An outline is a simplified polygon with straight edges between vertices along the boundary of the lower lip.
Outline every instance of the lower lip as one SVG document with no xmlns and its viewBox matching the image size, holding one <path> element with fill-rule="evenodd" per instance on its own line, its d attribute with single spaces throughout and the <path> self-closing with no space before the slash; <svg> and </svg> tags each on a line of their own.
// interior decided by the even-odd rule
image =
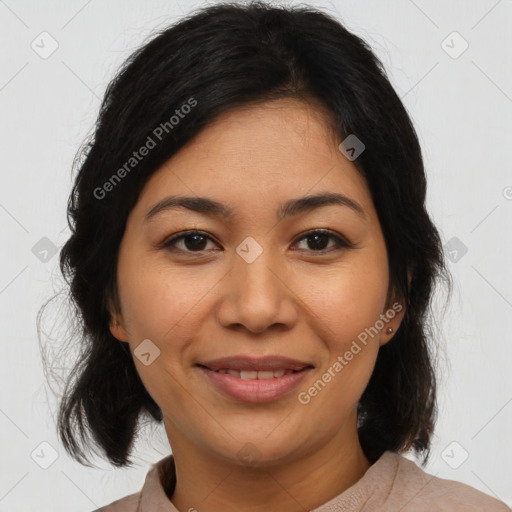
<svg viewBox="0 0 512 512">
<path fill-rule="evenodd" d="M 290 392 L 299 385 L 306 375 L 313 368 L 308 368 L 280 377 L 274 377 L 270 379 L 255 379 L 245 380 L 229 374 L 221 374 L 204 367 L 198 367 L 219 390 L 229 397 L 239 401 L 256 403 L 267 402 L 279 399 Z"/>
</svg>

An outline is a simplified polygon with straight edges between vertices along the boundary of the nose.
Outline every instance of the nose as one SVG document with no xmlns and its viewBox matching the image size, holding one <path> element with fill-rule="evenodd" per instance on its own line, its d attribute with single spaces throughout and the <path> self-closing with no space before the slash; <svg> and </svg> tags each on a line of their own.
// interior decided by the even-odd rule
<svg viewBox="0 0 512 512">
<path fill-rule="evenodd" d="M 257 259 L 249 263 L 237 254 L 235 255 L 232 268 L 222 281 L 222 292 L 220 302 L 216 308 L 218 321 L 223 327 L 232 328 L 244 328 L 253 333 L 261 333 L 273 326 L 278 326 L 283 329 L 291 329 L 297 320 L 297 297 L 293 291 L 293 286 L 287 278 L 285 270 L 267 256 L 271 251 L 264 251 Z"/>
</svg>

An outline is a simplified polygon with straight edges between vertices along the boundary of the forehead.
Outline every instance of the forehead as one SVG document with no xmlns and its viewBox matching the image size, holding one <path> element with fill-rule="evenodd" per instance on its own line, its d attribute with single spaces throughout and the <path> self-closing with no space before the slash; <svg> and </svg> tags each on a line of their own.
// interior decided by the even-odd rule
<svg viewBox="0 0 512 512">
<path fill-rule="evenodd" d="M 191 141 L 196 151 L 204 156 L 218 154 L 224 157 L 228 155 L 246 158 L 254 157 L 260 160 L 270 157 L 276 161 L 276 166 L 280 166 L 285 159 L 296 160 L 300 157 L 312 162 L 327 153 L 334 154 L 338 143 L 331 116 L 323 106 L 315 102 L 309 103 L 291 98 L 283 98 L 267 102 L 247 105 L 223 113 L 217 117 Z"/>
<path fill-rule="evenodd" d="M 222 114 L 215 119 L 151 176 L 141 194 L 137 206 L 138 214 L 144 215 L 156 203 L 171 194 L 208 197 L 227 204 L 235 211 L 256 211 L 272 207 L 291 198 L 328 191 L 343 194 L 362 204 L 365 209 L 373 209 L 370 193 L 365 181 L 353 163 L 346 158 L 337 148 L 340 141 L 332 127 L 330 118 L 323 108 L 292 99 L 281 99 L 270 102 L 242 107 Z"/>
</svg>

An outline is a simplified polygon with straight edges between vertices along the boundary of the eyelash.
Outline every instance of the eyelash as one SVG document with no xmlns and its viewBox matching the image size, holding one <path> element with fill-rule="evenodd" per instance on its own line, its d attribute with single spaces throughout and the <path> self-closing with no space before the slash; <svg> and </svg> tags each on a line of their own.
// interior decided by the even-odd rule
<svg viewBox="0 0 512 512">
<path fill-rule="evenodd" d="M 180 240 L 192 235 L 199 235 L 215 242 L 206 232 L 198 230 L 190 230 L 172 237 L 161 244 L 161 248 L 168 249 L 168 250 L 182 252 L 188 254 L 201 254 L 205 250 L 198 251 L 194 251 L 178 249 L 173 245 Z M 312 236 L 319 234 L 328 236 L 335 241 L 337 248 L 333 250 L 339 250 L 351 248 L 354 246 L 347 241 L 347 240 L 325 229 L 316 229 L 305 233 L 302 237 L 298 239 L 295 243 L 299 242 Z M 326 254 L 332 252 L 333 248 L 329 249 L 324 249 L 315 251 L 311 250 L 306 251 L 318 254 Z"/>
</svg>

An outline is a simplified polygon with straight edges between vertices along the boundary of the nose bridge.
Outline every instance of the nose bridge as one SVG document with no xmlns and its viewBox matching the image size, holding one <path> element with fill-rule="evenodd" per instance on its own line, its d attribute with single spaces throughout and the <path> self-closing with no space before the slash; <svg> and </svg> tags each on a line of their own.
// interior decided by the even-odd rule
<svg viewBox="0 0 512 512">
<path fill-rule="evenodd" d="M 229 292 L 230 302 L 219 310 L 219 319 L 223 325 L 232 324 L 241 324 L 253 332 L 261 331 L 276 323 L 288 324 L 293 320 L 294 310 L 287 288 L 280 279 L 279 264 L 271 249 L 265 248 L 252 237 L 248 237 L 236 248 L 229 280 Z"/>
<path fill-rule="evenodd" d="M 252 261 L 248 261 L 240 257 L 234 266 L 233 271 L 237 277 L 235 277 L 238 285 L 237 289 L 239 296 L 247 296 L 253 300 L 259 297 L 267 301 L 274 301 L 279 292 L 275 274 L 270 270 L 273 265 L 271 251 L 265 251 L 260 254 Z"/>
<path fill-rule="evenodd" d="M 271 249 L 264 249 L 253 237 L 247 237 L 236 249 L 238 258 L 235 258 L 233 271 L 235 274 L 237 282 L 236 291 L 242 305 L 253 308 L 259 308 L 262 310 L 275 310 L 278 301 L 279 287 L 274 274 L 270 269 L 275 263 Z"/>
</svg>

